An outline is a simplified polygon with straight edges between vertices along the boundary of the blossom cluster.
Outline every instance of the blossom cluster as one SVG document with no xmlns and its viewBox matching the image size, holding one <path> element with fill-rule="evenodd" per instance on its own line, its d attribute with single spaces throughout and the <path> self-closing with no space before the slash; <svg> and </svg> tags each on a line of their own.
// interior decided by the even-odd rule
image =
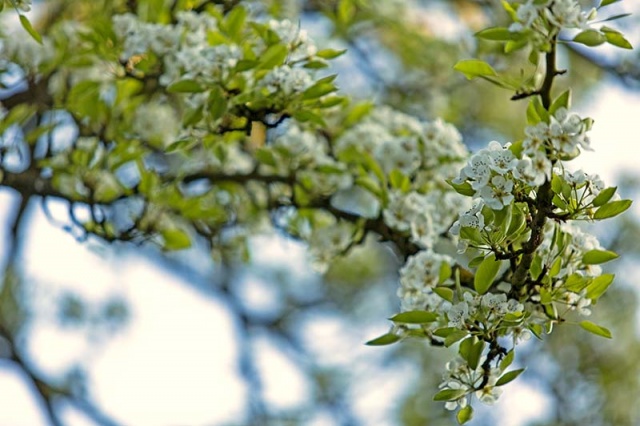
<svg viewBox="0 0 640 426">
<path fill-rule="evenodd" d="M 583 11 L 578 1 L 574 0 L 548 0 L 544 1 L 534 0 L 527 0 L 527 2 L 519 6 L 516 13 L 517 21 L 512 24 L 509 29 L 514 32 L 533 30 L 544 32 L 549 24 L 558 28 L 566 28 L 589 29 L 588 22 L 592 20 L 596 17 L 596 9 L 593 8 L 587 12 Z"/>
<path fill-rule="evenodd" d="M 443 167 L 451 167 L 443 172 L 450 173 L 457 165 L 456 163 L 467 157 L 467 151 L 462 141 L 461 135 L 455 127 L 439 119 L 431 122 L 422 122 L 414 117 L 393 110 L 387 107 L 378 107 L 373 110 L 369 116 L 344 132 L 336 141 L 335 148 L 337 155 L 350 149 L 354 149 L 360 152 L 371 153 L 386 173 L 397 170 L 408 176 Z"/>
<path fill-rule="evenodd" d="M 574 158 L 580 153 L 580 149 L 590 150 L 590 142 L 586 133 L 590 127 L 589 119 L 584 119 L 562 107 L 549 117 L 549 122 L 541 121 L 525 128 L 525 139 L 517 146 L 510 144 L 503 145 L 493 140 L 488 146 L 473 155 L 452 182 L 457 185 L 468 183 L 474 192 L 474 196 L 477 200 L 473 207 L 462 214 L 451 229 L 453 235 L 458 235 L 461 227 L 483 229 L 482 207 L 486 205 L 494 210 L 500 210 L 514 202 L 517 193 L 528 195 L 531 190 L 551 180 L 554 164 L 560 160 L 566 160 Z M 591 199 L 598 194 L 603 185 L 597 176 L 592 176 L 593 182 L 582 172 L 571 173 L 566 171 L 566 180 L 590 189 L 589 198 L 583 198 L 583 202 Z M 520 158 L 513 153 L 519 151 Z"/>
<path fill-rule="evenodd" d="M 444 267 L 451 267 L 454 262 L 450 256 L 436 253 L 430 250 L 423 250 L 409 258 L 405 264 L 400 270 L 400 285 L 397 294 L 401 301 L 401 307 L 402 311 L 412 311 L 416 310 L 437 311 L 444 309 L 447 303 L 442 297 L 435 293 L 434 289 L 441 284 L 441 272 Z"/>
<path fill-rule="evenodd" d="M 333 147 L 337 157 L 348 160 L 354 151 L 358 155 L 371 155 L 386 176 L 396 173 L 406 179 L 406 187 L 392 187 L 389 191 L 383 217 L 386 224 L 397 231 L 410 234 L 412 241 L 421 247 L 426 249 L 431 247 L 441 233 L 445 233 L 450 226 L 458 211 L 466 201 L 456 196 L 447 187 L 439 187 L 436 183 L 452 177 L 467 154 L 460 135 L 455 127 L 439 119 L 429 122 L 423 122 L 413 117 L 385 107 L 375 109 L 365 118 L 341 134 L 335 142 Z"/>
<path fill-rule="evenodd" d="M 454 390 L 459 392 L 460 396 L 445 403 L 445 408 L 449 410 L 454 410 L 459 407 L 463 408 L 467 406 L 469 402 L 469 395 L 475 392 L 476 397 L 482 402 L 488 405 L 494 404 L 502 393 L 502 389 L 495 386 L 501 372 L 499 368 L 492 368 L 489 372 L 488 379 L 483 387 L 478 390 L 484 379 L 485 373 L 481 365 L 473 370 L 467 363 L 462 360 L 457 359 L 448 362 L 446 365 L 447 372 L 443 381 L 438 387 L 443 390 Z"/>
<path fill-rule="evenodd" d="M 286 62 L 257 76 L 248 69 L 238 70 L 237 66 L 243 59 L 246 63 L 253 62 L 270 49 L 264 41 L 260 40 L 249 47 L 229 41 L 215 44 L 211 42 L 211 34 L 220 29 L 217 19 L 212 15 L 184 11 L 176 14 L 176 23 L 172 25 L 159 24 L 140 21 L 134 14 L 117 15 L 113 18 L 114 30 L 123 43 L 121 58 L 125 62 L 137 57 L 151 54 L 162 61 L 162 74 L 159 79 L 160 84 L 167 86 L 180 80 L 189 79 L 207 86 L 219 84 L 225 87 L 234 75 L 242 75 L 245 85 L 265 90 L 268 95 L 277 95 L 286 100 L 300 94 L 313 83 L 313 72 L 306 68 L 293 66 L 299 62 L 313 58 L 318 49 L 306 32 L 287 20 L 280 21 L 270 20 L 266 25 L 288 49 Z M 195 99 L 207 99 L 203 96 Z"/>
</svg>

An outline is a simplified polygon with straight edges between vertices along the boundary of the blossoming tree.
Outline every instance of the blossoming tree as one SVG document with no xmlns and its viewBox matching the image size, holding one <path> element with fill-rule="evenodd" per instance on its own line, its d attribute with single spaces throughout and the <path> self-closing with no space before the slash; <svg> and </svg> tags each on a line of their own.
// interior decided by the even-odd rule
<svg viewBox="0 0 640 426">
<path fill-rule="evenodd" d="M 331 61 L 345 51 L 317 46 L 297 22 L 272 19 L 253 2 L 176 1 L 169 7 L 158 1 L 114 2 L 88 9 L 102 14 L 90 26 L 66 16 L 62 5 L 55 23 L 40 35 L 22 14 L 30 9 L 29 1 L 1 1 L 9 14 L 17 12 L 28 35 L 14 33 L 2 40 L 3 85 L 19 80 L 21 85 L 2 95 L 0 185 L 18 190 L 24 201 L 34 197 L 63 200 L 69 204 L 69 232 L 82 238 L 156 245 L 164 251 L 182 250 L 204 241 L 216 259 L 245 254 L 248 237 L 272 228 L 307 243 L 314 265 L 320 272 L 372 236 L 391 245 L 403 263 L 399 273 L 399 312 L 391 318 L 391 331 L 367 343 L 373 346 L 392 344 L 407 339 L 421 339 L 435 347 L 454 347 L 456 355 L 444 368 L 444 379 L 433 395 L 463 423 L 472 419 L 474 398 L 491 405 L 524 368 L 510 369 L 518 342 L 551 333 L 557 325 L 612 338 L 608 329 L 585 318 L 614 280 L 613 274 L 603 273 L 599 265 L 618 257 L 575 223 L 605 220 L 620 214 L 632 205 L 591 171 L 573 170 L 570 162 L 590 147 L 588 134 L 594 121 L 571 110 L 571 89 L 556 91 L 553 84 L 567 72 L 556 65 L 559 44 L 596 46 L 606 43 L 625 49 L 632 48 L 621 32 L 603 24 L 609 0 L 585 11 L 576 0 L 502 1 L 509 26 L 492 26 L 476 33 L 477 39 L 494 43 L 510 55 L 526 54 L 531 65 L 518 79 L 480 59 L 459 60 L 453 68 L 470 79 L 479 78 L 511 91 L 512 101 L 529 103 L 520 139 L 510 142 L 492 141 L 471 155 L 456 128 L 442 119 L 422 120 L 385 105 L 353 101 L 337 89 L 336 76 L 325 72 Z M 353 19 L 358 10 L 367 10 L 367 2 L 338 1 L 335 11 L 336 21 Z"/>
</svg>

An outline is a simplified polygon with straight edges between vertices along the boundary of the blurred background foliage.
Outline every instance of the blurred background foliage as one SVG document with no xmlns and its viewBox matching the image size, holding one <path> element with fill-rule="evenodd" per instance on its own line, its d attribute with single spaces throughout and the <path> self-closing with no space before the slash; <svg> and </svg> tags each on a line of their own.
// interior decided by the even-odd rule
<svg viewBox="0 0 640 426">
<path fill-rule="evenodd" d="M 427 347 L 423 342 L 408 342 L 383 349 L 362 347 L 362 342 L 380 333 L 385 318 L 398 310 L 395 278 L 400 262 L 391 246 L 370 241 L 333 264 L 324 276 L 294 272 L 300 265 L 222 262 L 208 265 L 193 253 L 207 250 L 201 245 L 169 257 L 148 246 L 140 250 L 169 273 L 183 277 L 204 296 L 223 300 L 235 317 L 239 350 L 236 368 L 248 387 L 245 415 L 229 425 L 367 424 L 450 425 L 454 418 L 430 397 L 440 380 L 442 365 L 451 356 L 446 350 Z M 256 14 L 290 19 L 309 31 L 319 45 L 349 50 L 330 69 L 339 75 L 337 82 L 343 92 L 355 98 L 389 105 L 424 119 L 444 118 L 457 126 L 472 150 L 492 139 L 514 140 L 522 136 L 525 103 L 510 101 L 512 93 L 481 82 L 468 82 L 451 68 L 461 58 L 482 57 L 499 70 L 530 69 L 526 56 L 506 57 L 495 43 L 476 42 L 473 33 L 487 26 L 506 23 L 500 2 L 489 0 L 271 0 L 257 1 L 210 1 L 228 9 L 241 2 Z M 561 327 L 543 342 L 531 341 L 518 353 L 519 363 L 530 367 L 514 386 L 530 386 L 548 402 L 543 419 L 529 425 L 640 425 L 640 409 L 636 401 L 640 388 L 637 282 L 640 228 L 636 215 L 628 214 L 599 232 L 604 245 L 624 255 L 615 268 L 617 283 L 597 305 L 595 321 L 612 329 L 614 341 L 605 341 L 570 326 Z M 77 327 L 77 332 L 108 340 L 130 321 L 127 299 L 115 297 L 93 302 L 72 291 L 50 294 L 35 291 L 21 271 L 21 259 L 28 258 L 28 248 L 20 244 L 33 219 L 23 212 L 41 208 L 35 201 L 24 206 L 12 198 L 3 232 L 6 251 L 4 282 L 0 295 L 0 357 L 22 367 L 38 393 L 53 424 L 64 424 L 59 413 L 61 401 L 72 404 L 99 424 L 131 424 L 125 419 L 112 419 L 87 390 L 87 365 L 72 366 L 64 371 L 44 371 L 28 356 L 27 345 L 40 316 L 48 314 L 58 327 Z M 638 53 L 618 57 L 600 50 L 590 54 L 567 45 L 561 52 L 561 66 L 570 69 L 556 89 L 571 84 L 577 105 L 595 98 L 612 83 L 631 90 L 638 90 Z M 62 20 L 76 20 L 97 28 L 113 14 L 131 9 L 168 18 L 172 0 L 55 0 L 38 3 L 34 25 L 44 34 Z M 290 367 L 302 373 L 312 390 L 304 403 L 284 410 L 266 399 L 255 341 L 266 337 L 291 360 Z M 519 408 L 510 398 L 494 409 L 477 411 L 473 425 L 504 425 L 506 413 Z M 376 404 L 385 408 L 368 412 L 359 407 L 363 387 L 380 388 Z M 638 193 L 638 176 L 619 176 L 620 191 L 629 199 Z M 256 277 L 271 302 L 251 301 L 251 281 L 246 277 Z M 314 323 L 335 323 L 336 335 L 316 336 Z M 640 13 L 620 22 L 628 29 L 638 28 Z M 173 0 L 199 8 L 205 1 Z M 620 11 L 632 11 L 639 6 L 628 0 Z M 261 256 L 254 244 L 253 258 Z M 127 256 L 127 246 L 117 246 Z M 270 239 L 286 238 L 276 233 Z"/>
</svg>

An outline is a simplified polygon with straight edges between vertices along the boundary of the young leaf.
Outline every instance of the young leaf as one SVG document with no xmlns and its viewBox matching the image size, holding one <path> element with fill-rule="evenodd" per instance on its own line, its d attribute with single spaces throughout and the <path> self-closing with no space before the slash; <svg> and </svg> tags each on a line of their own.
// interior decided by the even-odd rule
<svg viewBox="0 0 640 426">
<path fill-rule="evenodd" d="M 421 324 L 433 322 L 437 320 L 439 316 L 435 312 L 421 311 L 408 311 L 397 314 L 390 318 L 391 321 L 396 322 L 402 323 Z"/>
<path fill-rule="evenodd" d="M 388 333 L 383 335 L 369 341 L 365 343 L 366 345 L 373 346 L 382 346 L 389 345 L 395 343 L 401 339 L 398 335 L 392 333 Z"/>
<path fill-rule="evenodd" d="M 502 386 L 516 379 L 525 369 L 523 368 L 524 369 L 519 369 L 510 371 L 502 375 L 497 381 L 495 385 L 496 386 Z"/>
<path fill-rule="evenodd" d="M 455 330 L 450 333 L 450 334 L 446 336 L 444 343 L 445 347 L 449 347 L 460 340 L 468 336 L 468 332 L 460 330 Z"/>
<path fill-rule="evenodd" d="M 173 82 L 167 87 L 167 91 L 171 93 L 200 93 L 204 91 L 201 85 L 198 82 L 188 79 Z"/>
<path fill-rule="evenodd" d="M 601 8 L 620 1 L 622 0 L 602 0 L 598 8 L 599 9 Z"/>
<path fill-rule="evenodd" d="M 306 100 L 315 99 L 333 92 L 337 90 L 337 89 L 333 83 L 328 83 L 318 82 L 308 88 L 303 92 L 302 99 Z"/>
<path fill-rule="evenodd" d="M 602 27 L 602 31 L 606 39 L 607 43 L 621 48 L 628 49 L 633 49 L 633 47 L 629 41 L 618 31 L 609 31 Z"/>
<path fill-rule="evenodd" d="M 620 200 L 607 203 L 600 207 L 594 214 L 593 219 L 600 220 L 616 216 L 627 210 L 631 206 L 632 202 L 631 200 Z"/>
<path fill-rule="evenodd" d="M 571 102 L 571 89 L 568 89 L 558 96 L 553 102 L 549 109 L 549 113 L 553 115 L 557 110 L 563 107 L 569 109 Z"/>
<path fill-rule="evenodd" d="M 586 297 L 592 300 L 596 300 L 605 293 L 608 288 L 612 283 L 614 279 L 615 275 L 613 274 L 604 274 L 595 278 L 594 278 L 592 282 L 588 285 L 587 290 Z"/>
<path fill-rule="evenodd" d="M 460 184 L 453 183 L 454 182 L 450 179 L 445 181 L 449 184 L 449 185 L 453 187 L 456 192 L 462 195 L 468 196 L 472 196 L 477 192 L 470 186 L 472 185 L 468 182 L 464 182 Z"/>
<path fill-rule="evenodd" d="M 453 303 L 454 297 L 454 291 L 451 289 L 447 287 L 435 287 L 433 290 L 434 292 L 445 300 L 451 303 Z"/>
<path fill-rule="evenodd" d="M 288 54 L 288 50 L 286 46 L 282 44 L 276 44 L 271 46 L 261 55 L 259 69 L 271 69 L 282 64 L 286 58 Z"/>
<path fill-rule="evenodd" d="M 625 13 L 621 14 L 615 15 L 605 19 L 599 21 L 597 21 L 601 23 L 603 22 L 607 22 L 617 20 L 632 15 L 631 13 Z"/>
<path fill-rule="evenodd" d="M 507 28 L 503 27 L 490 27 L 492 28 L 487 28 L 476 33 L 475 36 L 476 37 L 488 40 L 497 41 L 507 41 L 516 38 L 516 34 L 512 32 Z"/>
<path fill-rule="evenodd" d="M 617 187 L 610 187 L 603 190 L 593 199 L 592 203 L 594 207 L 599 207 L 605 204 L 612 198 L 615 193 L 617 189 Z"/>
<path fill-rule="evenodd" d="M 462 60 L 457 63 L 454 67 L 454 69 L 462 73 L 470 80 L 476 77 L 487 76 L 497 76 L 497 74 L 493 68 L 487 63 L 480 60 L 473 59 L 469 60 Z"/>
<path fill-rule="evenodd" d="M 611 339 L 613 334 L 607 329 L 592 322 L 586 320 L 581 322 L 580 321 L 580 326 L 584 329 L 596 335 L 607 338 Z"/>
<path fill-rule="evenodd" d="M 495 259 L 495 255 L 490 253 L 479 266 L 474 277 L 474 289 L 480 294 L 484 294 L 491 286 L 500 268 L 501 261 Z"/>
<path fill-rule="evenodd" d="M 478 342 L 473 343 L 469 349 L 467 361 L 469 366 L 472 370 L 476 370 L 478 366 L 481 356 L 485 346 L 485 342 L 481 340 L 476 341 Z"/>
<path fill-rule="evenodd" d="M 315 56 L 325 59 L 333 59 L 338 57 L 344 54 L 348 50 L 344 49 L 340 50 L 330 49 L 324 49 L 317 52 L 316 52 Z"/>
<path fill-rule="evenodd" d="M 589 251 L 584 254 L 582 258 L 582 262 L 586 265 L 599 264 L 604 263 L 619 257 L 615 252 L 611 251 L 594 249 Z"/>
<path fill-rule="evenodd" d="M 27 17 L 21 14 L 20 13 L 19 17 L 22 27 L 30 34 L 32 38 L 40 44 L 42 44 L 42 39 L 40 34 L 35 30 L 30 22 Z"/>
<path fill-rule="evenodd" d="M 452 271 L 451 265 L 447 262 L 442 262 L 440 268 L 439 275 L 439 279 L 438 283 L 441 284 L 451 277 Z"/>
<path fill-rule="evenodd" d="M 164 240 L 163 248 L 166 250 L 178 250 L 185 249 L 191 246 L 191 240 L 188 234 L 184 231 L 180 229 L 176 228 L 170 228 L 161 231 L 161 234 Z"/>
<path fill-rule="evenodd" d="M 464 424 L 471 420 L 473 416 L 473 409 L 471 405 L 468 405 L 457 412 L 456 417 L 457 420 L 460 425 Z"/>
<path fill-rule="evenodd" d="M 453 401 L 458 399 L 466 394 L 468 392 L 464 389 L 444 389 L 437 393 L 433 398 L 434 401 Z"/>
<path fill-rule="evenodd" d="M 513 349 L 511 349 L 507 354 L 501 361 L 499 365 L 499 368 L 501 372 L 505 370 L 512 364 L 515 354 Z"/>
<path fill-rule="evenodd" d="M 587 46 L 592 47 L 600 45 L 607 41 L 605 35 L 596 30 L 590 29 L 583 31 L 574 37 L 573 41 L 579 43 L 583 44 Z"/>
</svg>

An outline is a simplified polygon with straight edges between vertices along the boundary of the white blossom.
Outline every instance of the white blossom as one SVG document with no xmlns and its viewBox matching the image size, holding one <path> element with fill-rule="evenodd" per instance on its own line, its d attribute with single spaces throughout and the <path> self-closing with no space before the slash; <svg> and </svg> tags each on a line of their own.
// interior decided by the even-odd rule
<svg viewBox="0 0 640 426">
<path fill-rule="evenodd" d="M 512 192 L 514 187 L 514 182 L 510 179 L 506 179 L 502 176 L 498 175 L 493 177 L 491 180 L 491 185 L 482 187 L 479 192 L 480 197 L 484 200 L 485 204 L 495 210 L 499 210 L 513 202 L 514 196 Z"/>
<path fill-rule="evenodd" d="M 282 65 L 271 70 L 266 74 L 264 78 L 259 81 L 258 87 L 265 88 L 269 94 L 283 94 L 286 98 L 300 94 L 313 84 L 313 79 L 307 70 L 300 68 L 293 68 L 288 65 Z"/>
<path fill-rule="evenodd" d="M 442 298 L 432 291 L 439 284 L 440 272 L 443 263 L 452 264 L 454 260 L 448 256 L 435 253 L 430 250 L 423 250 L 412 256 L 408 259 L 406 263 L 400 270 L 400 286 L 398 289 L 397 294 L 401 301 L 401 307 L 403 311 L 418 310 L 437 310 L 444 302 Z"/>
</svg>

